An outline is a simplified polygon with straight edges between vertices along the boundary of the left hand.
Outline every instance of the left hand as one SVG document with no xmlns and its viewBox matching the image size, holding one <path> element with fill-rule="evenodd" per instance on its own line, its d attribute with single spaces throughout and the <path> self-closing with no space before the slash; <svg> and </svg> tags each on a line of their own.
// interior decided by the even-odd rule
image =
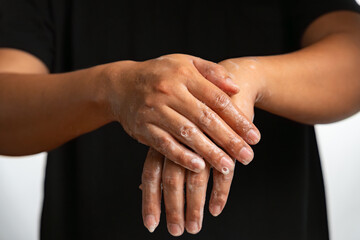
<svg viewBox="0 0 360 240">
<path fill-rule="evenodd" d="M 210 167 L 208 164 L 205 169 L 198 173 L 191 172 L 169 160 L 155 150 L 150 148 L 143 168 L 142 183 L 141 187 L 143 194 L 142 213 L 145 227 L 146 226 L 152 233 L 158 225 L 160 220 L 161 204 L 161 182 L 163 188 L 168 230 L 174 236 L 179 236 L 184 232 L 184 226 L 189 233 L 196 234 L 201 230 L 207 185 L 210 173 Z M 241 58 L 232 60 L 226 60 L 218 64 L 223 66 L 233 75 L 233 79 L 240 88 L 240 92 L 232 97 L 232 101 L 238 106 L 248 119 L 253 119 L 255 102 L 260 98 L 263 85 L 263 81 L 260 68 L 261 64 L 256 58 Z M 209 210 L 213 216 L 218 216 L 222 211 L 226 203 L 228 197 L 233 176 L 233 171 L 225 175 L 214 169 L 213 174 L 213 186 L 209 206 Z M 186 214 L 184 214 L 184 185 L 186 181 Z"/>
</svg>

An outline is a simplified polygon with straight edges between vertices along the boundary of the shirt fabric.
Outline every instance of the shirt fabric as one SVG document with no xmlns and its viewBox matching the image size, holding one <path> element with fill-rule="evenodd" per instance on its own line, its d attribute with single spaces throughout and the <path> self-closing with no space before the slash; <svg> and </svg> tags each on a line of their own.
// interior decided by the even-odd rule
<svg viewBox="0 0 360 240">
<path fill-rule="evenodd" d="M 353 0 L 275 0 L 171 1 L 159 0 L 151 1 L 129 0 L 1 0 L 0 5 L 0 47 L 9 47 L 24 50 L 36 56 L 44 62 L 53 73 L 65 72 L 119 60 L 145 60 L 171 53 L 183 53 L 198 56 L 215 62 L 234 57 L 266 55 L 287 53 L 298 49 L 301 36 L 308 25 L 321 15 L 336 10 L 360 10 Z M 254 122 L 262 134 L 262 141 L 254 148 L 255 158 L 249 166 L 237 164 L 229 198 L 223 213 L 215 218 L 208 212 L 209 184 L 202 231 L 196 235 L 185 234 L 175 239 L 231 239 L 254 240 L 272 239 L 283 240 L 321 240 L 329 238 L 328 231 L 324 190 L 320 161 L 313 127 L 299 123 L 256 109 Z M 159 227 L 151 235 L 143 225 L 141 214 L 141 192 L 138 187 L 141 181 L 142 167 L 148 148 L 129 137 L 118 123 L 112 123 L 71 141 L 49 153 L 46 170 L 45 191 L 41 225 L 41 240 L 72 239 L 172 239 L 166 228 L 166 220 L 163 208 Z"/>
</svg>

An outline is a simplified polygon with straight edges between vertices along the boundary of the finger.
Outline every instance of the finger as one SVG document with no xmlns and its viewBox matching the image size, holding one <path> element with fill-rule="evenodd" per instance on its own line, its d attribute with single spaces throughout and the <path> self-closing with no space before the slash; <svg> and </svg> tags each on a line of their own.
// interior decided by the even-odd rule
<svg viewBox="0 0 360 240">
<path fill-rule="evenodd" d="M 202 59 L 197 57 L 193 57 L 193 63 L 196 68 L 201 75 L 208 80 L 214 84 L 223 91 L 231 96 L 239 92 L 239 87 L 232 81 L 231 76 L 226 69 L 222 66 L 216 63 Z"/>
<path fill-rule="evenodd" d="M 205 161 L 199 155 L 188 149 L 177 141 L 177 140 L 167 132 L 161 128 L 157 126 L 152 124 L 148 124 L 147 128 L 151 136 L 150 138 L 151 144 L 149 144 L 166 157 L 171 160 L 183 167 L 190 170 L 190 171 L 199 172 L 205 168 Z"/>
<path fill-rule="evenodd" d="M 229 96 L 227 95 L 214 85 L 208 83 L 206 79 L 197 78 L 197 81 L 188 81 L 188 90 L 192 93 L 194 97 L 203 102 L 215 112 L 237 133 L 249 144 L 255 144 L 259 142 L 260 138 L 260 132 L 255 126 L 238 108 L 235 104 L 233 104 Z"/>
<path fill-rule="evenodd" d="M 183 234 L 184 228 L 184 187 L 185 173 L 185 169 L 171 161 L 165 158 L 165 160 L 162 178 L 164 199 L 166 213 L 166 217 L 168 230 L 173 236 L 179 236 Z"/>
<path fill-rule="evenodd" d="M 144 165 L 142 175 L 142 183 L 141 187 L 142 191 L 142 212 L 143 222 L 146 228 L 151 232 L 155 230 L 158 225 L 160 221 L 161 205 L 161 176 L 164 156 L 155 150 L 150 148 L 147 155 Z"/>
<path fill-rule="evenodd" d="M 199 173 L 194 173 L 187 170 L 186 183 L 186 229 L 188 233 L 194 234 L 198 233 L 202 227 L 204 207 L 205 203 L 206 195 L 206 191 L 209 177 L 210 169 L 208 163 L 207 166 L 204 170 Z"/>
<path fill-rule="evenodd" d="M 213 186 L 209 204 L 209 209 L 210 213 L 214 216 L 218 216 L 222 211 L 224 208 L 228 198 L 232 181 L 234 173 L 233 171 L 226 175 L 223 174 L 214 169 L 213 174 Z"/>
<path fill-rule="evenodd" d="M 239 88 L 232 80 L 228 72 L 224 67 L 213 62 L 209 61 L 199 58 L 194 58 L 193 64 L 202 76 L 214 84 L 219 88 L 229 95 L 233 95 L 239 92 Z"/>
<path fill-rule="evenodd" d="M 172 108 L 180 112 L 180 114 L 188 118 L 192 122 L 194 123 L 212 139 L 217 145 L 221 147 L 229 154 L 236 159 L 244 164 L 248 164 L 253 158 L 253 152 L 250 146 L 211 109 L 194 97 L 183 98 L 183 102 L 179 103 L 175 102 L 171 104 Z M 187 107 L 189 106 L 195 106 L 193 107 Z"/>
<path fill-rule="evenodd" d="M 230 157 L 220 148 L 215 144 L 195 125 L 190 121 L 180 114 L 174 110 L 168 107 L 165 107 L 160 110 L 163 117 L 158 119 L 159 128 L 160 127 L 167 130 L 172 136 L 185 145 L 189 147 L 201 156 L 215 168 L 222 172 L 226 174 L 234 168 L 234 163 Z"/>
<path fill-rule="evenodd" d="M 182 54 L 177 57 L 186 58 L 191 62 L 191 63 L 194 67 L 195 71 L 199 73 L 208 80 L 217 86 L 225 92 L 230 95 L 231 95 L 235 94 L 239 92 L 239 87 L 233 82 L 231 77 L 228 71 L 222 66 L 213 62 L 202 59 L 198 57 L 193 56 L 184 54 Z"/>
</svg>

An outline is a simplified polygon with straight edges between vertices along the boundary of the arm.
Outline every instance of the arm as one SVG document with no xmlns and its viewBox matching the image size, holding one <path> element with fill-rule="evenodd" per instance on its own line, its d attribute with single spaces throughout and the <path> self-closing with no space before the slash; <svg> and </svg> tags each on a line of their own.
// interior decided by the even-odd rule
<svg viewBox="0 0 360 240">
<path fill-rule="evenodd" d="M 14 73 L 14 66 L 19 62 L 24 61 L 24 56 L 16 52 L 11 56 L 3 52 L 2 59 L 19 59 L 8 65 L 4 63 L 0 77 L 0 153 L 12 155 L 29 154 L 49 150 L 73 138 L 97 128 L 111 121 L 118 121 L 129 134 L 140 142 L 153 147 L 179 164 L 194 171 L 199 171 L 206 167 L 202 156 L 220 171 L 227 172 L 233 170 L 234 164 L 230 157 L 202 132 L 205 132 L 218 144 L 226 149 L 230 147 L 229 142 L 237 141 L 239 149 L 232 147 L 232 155 L 239 157 L 241 148 L 250 148 L 240 136 L 249 141 L 259 141 L 258 131 L 231 102 L 229 97 L 213 84 L 209 80 L 231 93 L 238 90 L 227 80 L 227 72 L 217 64 L 187 55 L 176 54 L 143 62 L 123 61 L 97 66 L 91 68 L 63 74 L 48 74 L 44 71 L 40 73 Z M 195 153 L 183 146 L 180 142 L 190 147 Z M 256 131 L 256 136 L 247 133 Z M 243 125 L 239 125 L 239 119 Z M 209 122 L 213 123 L 210 127 Z"/>
<path fill-rule="evenodd" d="M 110 117 L 106 110 L 106 99 L 101 88 L 101 78 L 103 66 L 64 74 L 48 74 L 48 69 L 41 61 L 28 53 L 12 49 L 1 49 L 0 55 L 0 153 L 8 155 L 25 155 L 50 150 L 69 140 L 99 127 L 111 121 Z"/>
<path fill-rule="evenodd" d="M 298 51 L 283 55 L 251 58 L 238 58 L 227 60 L 221 63 L 234 74 L 238 84 L 243 88 L 249 87 L 250 91 L 254 93 L 249 101 L 255 102 L 255 106 L 275 114 L 297 121 L 308 124 L 325 123 L 344 119 L 360 110 L 360 70 L 359 66 L 360 58 L 360 15 L 352 12 L 334 12 L 321 17 L 311 24 L 305 33 L 302 40 L 303 48 Z"/>
</svg>

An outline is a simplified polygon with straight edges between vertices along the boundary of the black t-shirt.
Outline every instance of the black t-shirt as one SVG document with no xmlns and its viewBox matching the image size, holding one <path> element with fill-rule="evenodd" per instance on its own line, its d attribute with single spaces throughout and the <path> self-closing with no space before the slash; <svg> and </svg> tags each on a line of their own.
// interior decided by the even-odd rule
<svg viewBox="0 0 360 240">
<path fill-rule="evenodd" d="M 217 62 L 232 57 L 280 54 L 298 49 L 301 35 L 309 24 L 321 15 L 334 10 L 349 9 L 359 11 L 353 0 L 278 0 L 168 1 L 162 0 L 150 1 L 128 0 L 1 0 L 0 5 L 0 47 L 10 47 L 24 50 L 38 57 L 54 72 L 65 72 L 123 59 L 144 60 L 170 53 L 186 53 Z M 328 239 L 328 232 L 324 191 L 320 162 L 313 127 L 297 123 L 256 109 L 255 123 L 262 133 L 262 141 L 254 147 L 255 159 L 249 166 L 237 165 L 229 199 L 225 209 L 219 217 L 212 217 L 205 206 L 203 230 L 197 235 L 186 234 L 176 239 L 230 239 L 255 240 L 272 239 L 283 240 Z M 143 225 L 141 215 L 141 192 L 138 188 L 144 159 L 148 148 L 138 143 L 126 134 L 118 123 L 112 123 L 72 141 L 49 153 L 46 171 L 44 204 L 41 225 L 41 239 L 172 239 L 166 228 L 166 221 L 163 210 L 160 225 L 151 235 Z"/>
</svg>

